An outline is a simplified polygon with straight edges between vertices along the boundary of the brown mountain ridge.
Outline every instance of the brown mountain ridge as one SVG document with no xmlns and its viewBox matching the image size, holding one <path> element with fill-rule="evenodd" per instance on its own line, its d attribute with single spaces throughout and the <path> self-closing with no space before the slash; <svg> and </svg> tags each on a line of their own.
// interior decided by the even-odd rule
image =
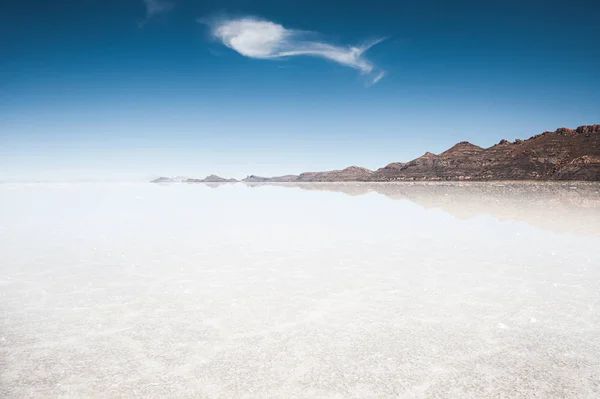
<svg viewBox="0 0 600 399">
<path fill-rule="evenodd" d="M 560 128 L 552 132 L 548 131 L 534 136 L 526 140 L 517 139 L 513 142 L 503 139 L 499 143 L 488 148 L 483 148 L 465 141 L 458 143 L 438 155 L 429 152 L 409 162 L 394 162 L 374 171 L 356 166 L 351 166 L 341 170 L 318 172 L 306 172 L 299 175 L 289 175 L 274 177 L 247 176 L 242 182 L 253 183 L 278 182 L 348 182 L 353 181 L 376 182 L 403 181 L 460 181 L 464 180 L 477 181 L 500 180 L 565 180 L 600 181 L 600 124 L 581 126 L 575 129 Z M 235 182 L 235 179 L 223 179 L 217 176 L 212 175 L 204 179 L 189 179 L 185 182 Z M 170 178 L 159 178 L 154 182 L 164 182 Z"/>
<path fill-rule="evenodd" d="M 398 162 L 389 164 L 373 172 L 367 169 L 354 166 L 345 169 L 326 172 L 309 172 L 300 174 L 295 179 L 291 176 L 269 178 L 250 176 L 241 181 L 252 182 L 324 182 L 347 181 L 370 181 L 375 182 L 417 180 L 433 181 L 440 180 L 473 180 L 477 181 L 494 180 L 569 180 L 600 181 L 600 124 L 577 127 L 578 129 L 560 128 L 553 132 L 545 132 L 524 140 L 517 139 L 513 142 L 504 139 L 492 147 L 482 148 L 465 141 L 459 143 L 438 155 L 427 152 L 422 156 L 406 163 Z"/>
</svg>

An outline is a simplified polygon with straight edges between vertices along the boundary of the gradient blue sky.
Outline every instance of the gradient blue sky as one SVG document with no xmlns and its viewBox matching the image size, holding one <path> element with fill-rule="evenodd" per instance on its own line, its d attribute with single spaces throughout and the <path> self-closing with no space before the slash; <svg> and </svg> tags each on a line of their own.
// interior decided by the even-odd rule
<svg viewBox="0 0 600 399">
<path fill-rule="evenodd" d="M 210 173 L 241 178 L 248 174 L 273 175 L 342 168 L 354 164 L 376 169 L 390 162 L 411 160 L 426 151 L 441 152 L 462 139 L 487 147 L 503 139 L 525 138 L 546 130 L 600 122 L 600 1 L 430 1 L 313 1 L 213 1 L 175 0 L 148 4 L 142 0 L 82 0 L 60 1 L 0 0 L 0 180 L 145 179 L 159 175 L 205 176 Z M 287 29 L 309 31 L 301 39 L 346 49 L 386 37 L 359 57 L 386 75 L 373 85 L 373 75 L 323 57 L 297 56 L 274 59 L 258 59 L 245 56 L 211 34 L 219 23 L 247 17 L 280 24 Z"/>
</svg>

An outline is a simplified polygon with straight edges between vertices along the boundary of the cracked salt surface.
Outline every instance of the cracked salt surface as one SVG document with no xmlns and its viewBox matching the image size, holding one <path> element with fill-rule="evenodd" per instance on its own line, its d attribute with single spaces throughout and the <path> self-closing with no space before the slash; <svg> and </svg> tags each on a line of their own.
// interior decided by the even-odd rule
<svg viewBox="0 0 600 399">
<path fill-rule="evenodd" d="M 0 367 L 0 398 L 145 398 L 328 397 L 495 398 L 499 397 L 600 398 L 600 197 L 597 186 L 505 184 L 499 185 L 316 185 L 271 187 L 130 184 L 0 185 Z"/>
</svg>

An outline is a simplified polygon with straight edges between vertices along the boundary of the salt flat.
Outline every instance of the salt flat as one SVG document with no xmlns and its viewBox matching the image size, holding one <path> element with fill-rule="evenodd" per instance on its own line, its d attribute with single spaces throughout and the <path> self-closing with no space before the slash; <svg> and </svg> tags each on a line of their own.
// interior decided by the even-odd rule
<svg viewBox="0 0 600 399">
<path fill-rule="evenodd" d="M 563 183 L 410 184 L 345 184 L 294 185 L 112 184 L 0 184 L 0 398 L 302 398 L 315 397 L 348 398 L 385 397 L 418 398 L 600 398 L 600 185 Z"/>
</svg>

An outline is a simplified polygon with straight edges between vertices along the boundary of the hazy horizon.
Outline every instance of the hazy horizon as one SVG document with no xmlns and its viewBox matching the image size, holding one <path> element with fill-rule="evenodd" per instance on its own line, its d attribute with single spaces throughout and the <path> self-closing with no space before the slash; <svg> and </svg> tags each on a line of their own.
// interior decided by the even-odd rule
<svg viewBox="0 0 600 399">
<path fill-rule="evenodd" d="M 50 183 L 54 182 L 58 183 L 81 182 L 121 182 L 125 183 L 132 182 L 148 182 L 160 177 L 179 178 L 203 178 L 211 175 L 215 175 L 225 178 L 232 178 L 240 181 L 246 177 L 253 176 L 271 177 L 289 175 L 298 175 L 305 172 L 318 172 L 323 170 L 310 169 L 310 165 L 306 165 L 306 169 L 300 169 L 297 165 L 293 172 L 288 171 L 284 171 L 282 166 L 278 167 L 279 172 L 271 175 L 252 173 L 247 170 L 244 172 L 237 171 L 232 174 L 215 173 L 214 171 L 203 174 L 193 173 L 154 174 L 144 173 L 137 173 L 129 176 L 125 173 L 109 174 L 105 173 L 98 175 L 98 171 L 90 173 L 89 170 L 76 169 L 78 176 L 65 177 L 61 178 L 57 177 L 55 173 L 51 171 L 50 176 L 43 172 L 34 177 L 26 178 L 25 179 L 13 178 L 0 179 L 0 183 L 28 183 L 45 182 Z M 363 165 L 359 165 L 355 163 L 349 163 L 334 169 L 327 170 L 340 170 L 351 166 L 366 167 Z M 383 164 L 368 169 L 374 171 L 387 165 Z M 407 162 L 411 160 L 396 160 L 392 162 Z M 426 151 L 420 154 L 431 153 L 430 151 Z M 482 147 L 483 148 L 489 148 L 494 146 Z M 525 141 L 529 138 L 525 136 Z M 164 166 L 159 169 L 165 169 Z"/>
</svg>

